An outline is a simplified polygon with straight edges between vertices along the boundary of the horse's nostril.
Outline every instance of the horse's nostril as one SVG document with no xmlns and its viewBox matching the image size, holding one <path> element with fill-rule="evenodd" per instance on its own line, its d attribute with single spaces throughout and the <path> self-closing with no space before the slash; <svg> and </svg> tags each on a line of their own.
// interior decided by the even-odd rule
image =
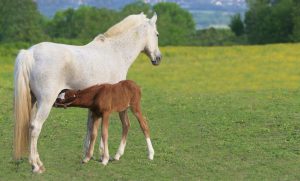
<svg viewBox="0 0 300 181">
<path fill-rule="evenodd" d="M 161 56 L 157 56 L 156 60 L 159 61 L 161 61 Z"/>
</svg>

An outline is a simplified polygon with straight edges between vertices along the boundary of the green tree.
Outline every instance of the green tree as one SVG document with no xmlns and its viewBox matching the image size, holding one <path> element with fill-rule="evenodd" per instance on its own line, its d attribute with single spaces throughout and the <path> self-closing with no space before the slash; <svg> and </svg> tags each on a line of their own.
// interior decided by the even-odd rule
<svg viewBox="0 0 300 181">
<path fill-rule="evenodd" d="M 38 12 L 36 3 L 31 0 L 1 0 L 0 11 L 0 41 L 19 41 L 36 42 L 45 39 L 45 35 L 43 31 L 43 19 L 42 15 Z"/>
<path fill-rule="evenodd" d="M 83 6 L 78 9 L 75 13 L 75 17 L 73 23 L 74 28 L 77 32 L 78 33 L 77 37 L 81 39 L 85 39 L 89 40 L 93 38 L 100 33 L 104 32 L 111 26 L 115 23 L 116 23 L 117 14 L 115 11 L 103 8 L 99 9 L 92 7 Z"/>
<path fill-rule="evenodd" d="M 237 14 L 231 17 L 231 21 L 229 25 L 229 26 L 236 36 L 240 36 L 244 34 L 244 24 L 243 22 L 240 14 Z"/>
<path fill-rule="evenodd" d="M 292 14 L 293 1 L 291 0 L 272 1 L 264 0 L 251 0 L 253 1 L 248 1 L 250 9 L 246 12 L 245 17 L 245 24 L 246 28 L 245 29 L 249 42 L 253 44 L 280 43 L 291 41 L 291 37 L 293 29 Z"/>
<path fill-rule="evenodd" d="M 242 40 L 243 37 L 236 37 L 233 32 L 229 29 L 221 29 L 217 28 L 210 27 L 212 28 L 197 30 L 193 39 L 191 42 L 192 45 L 201 46 L 217 46 L 230 45 L 237 44 L 237 43 L 241 44 L 245 43 Z"/>
<path fill-rule="evenodd" d="M 139 14 L 139 13 L 143 12 L 147 15 L 150 15 L 151 13 L 151 8 L 150 4 L 147 4 L 141 1 L 137 1 L 137 2 L 129 4 L 125 6 L 124 7 L 121 12 L 120 15 L 123 17 L 125 17 L 132 14 Z"/>
<path fill-rule="evenodd" d="M 47 34 L 54 38 L 62 37 L 67 38 L 77 38 L 77 34 L 78 34 L 76 29 L 74 29 L 73 22 L 74 22 L 74 18 L 75 10 L 70 8 L 69 9 L 62 11 L 58 11 L 53 18 L 48 24 L 46 30 Z"/>
<path fill-rule="evenodd" d="M 293 25 L 293 33 L 292 37 L 294 42 L 300 42 L 300 10 L 299 12 L 300 6 L 300 0 L 294 0 L 294 6 L 292 11 Z"/>
<path fill-rule="evenodd" d="M 160 35 L 159 42 L 160 40 L 160 45 L 179 45 L 188 44 L 192 37 L 192 36 L 195 32 L 195 24 L 193 20 L 192 15 L 187 11 L 183 9 L 178 5 L 174 3 L 164 2 L 163 3 L 159 3 L 155 5 L 154 4 L 153 10 L 157 13 L 159 17 L 157 22 L 158 30 Z"/>
<path fill-rule="evenodd" d="M 136 14 L 142 12 L 152 15 L 152 11 L 156 11 L 159 16 L 157 24 L 160 35 L 161 35 L 159 39 L 161 45 L 176 45 L 189 44 L 191 39 L 195 32 L 195 24 L 190 13 L 183 9 L 175 3 L 159 3 L 154 6 L 152 10 L 150 5 L 139 1 L 135 3 L 127 5 L 120 12 L 106 9 L 99 9 L 92 7 L 82 6 L 76 10 L 72 9 L 68 9 L 64 11 L 57 12 L 52 20 L 47 24 L 46 32 L 53 38 L 63 38 L 84 40 L 84 42 L 88 42 L 98 34 L 106 31 L 110 27 L 122 19 L 130 14 Z"/>
<path fill-rule="evenodd" d="M 89 41 L 97 35 L 104 32 L 111 26 L 116 22 L 117 16 L 117 12 L 103 8 L 99 9 L 94 7 L 82 6 L 76 10 L 72 9 L 68 9 L 64 11 L 58 12 L 55 15 L 52 21 L 50 21 L 47 27 L 47 32 L 50 36 L 54 38 L 58 38 L 79 39 Z"/>
</svg>

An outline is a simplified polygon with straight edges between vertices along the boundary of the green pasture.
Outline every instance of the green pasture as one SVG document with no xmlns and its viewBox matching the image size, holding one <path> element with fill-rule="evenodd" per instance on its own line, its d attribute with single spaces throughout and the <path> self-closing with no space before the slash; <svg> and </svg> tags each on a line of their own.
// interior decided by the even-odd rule
<svg viewBox="0 0 300 181">
<path fill-rule="evenodd" d="M 81 164 L 83 145 L 86 128 L 86 110 L 77 108 L 63 109 L 53 109 L 43 128 L 38 145 L 40 156 L 46 168 L 46 173 L 39 175 L 32 174 L 27 158 L 18 162 L 12 161 L 12 148 L 13 122 L 12 118 L 13 80 L 13 71 L 14 59 L 17 52 L 16 48 L 0 46 L 0 180 L 146 180 L 288 180 L 300 180 L 300 44 L 287 44 L 283 45 L 215 47 L 162 47 L 163 60 L 160 66 L 154 67 L 144 55 L 140 56 L 129 71 L 128 79 L 135 80 L 142 88 L 143 95 L 142 104 L 143 112 L 149 123 L 155 155 L 153 162 L 147 159 L 146 143 L 137 122 L 130 113 L 131 126 L 124 156 L 118 161 L 111 162 L 106 166 L 100 165 L 97 148 L 95 158 L 87 164 Z M 121 125 L 116 114 L 111 117 L 109 132 L 109 145 L 111 157 L 116 153 L 121 138 Z"/>
</svg>

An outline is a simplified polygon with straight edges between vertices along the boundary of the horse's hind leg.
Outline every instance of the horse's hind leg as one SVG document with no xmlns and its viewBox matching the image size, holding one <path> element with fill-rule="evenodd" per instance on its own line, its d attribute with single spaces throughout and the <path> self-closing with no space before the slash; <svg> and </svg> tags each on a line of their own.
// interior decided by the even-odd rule
<svg viewBox="0 0 300 181">
<path fill-rule="evenodd" d="M 94 150 L 94 147 L 97 136 L 100 120 L 99 117 L 94 114 L 92 114 L 92 124 L 88 126 L 90 126 L 90 132 L 91 130 L 90 137 L 90 142 L 89 147 L 87 151 L 84 160 L 83 158 L 83 163 L 86 163 L 92 158 Z"/>
<path fill-rule="evenodd" d="M 87 131 L 86 136 L 84 142 L 84 154 L 83 156 L 85 157 L 87 155 L 90 143 L 90 139 L 93 125 L 92 113 L 89 109 L 88 113 L 87 126 Z"/>
<path fill-rule="evenodd" d="M 120 158 L 124 153 L 128 131 L 130 127 L 130 122 L 128 117 L 127 110 L 124 111 L 119 113 L 119 115 L 122 125 L 122 136 L 120 144 L 117 152 L 114 158 L 115 160 L 119 160 Z"/>
<path fill-rule="evenodd" d="M 42 128 L 44 122 L 48 116 L 52 107 L 52 103 L 55 101 L 52 102 L 42 101 L 39 102 L 39 100 L 37 106 L 37 111 L 34 118 L 32 120 L 30 128 L 30 152 L 29 161 L 32 165 L 33 172 L 38 173 L 42 173 L 45 169 L 43 166 L 43 164 L 40 159 L 39 156 L 37 148 L 37 144 L 38 138 Z"/>
<path fill-rule="evenodd" d="M 132 110 L 134 114 L 138 120 L 141 128 L 145 136 L 147 144 L 148 150 L 148 158 L 151 160 L 153 160 L 154 155 L 154 151 L 150 138 L 149 128 L 147 122 L 144 118 L 141 111 L 140 104 L 141 103 L 137 103 L 133 105 L 132 106 Z"/>
</svg>

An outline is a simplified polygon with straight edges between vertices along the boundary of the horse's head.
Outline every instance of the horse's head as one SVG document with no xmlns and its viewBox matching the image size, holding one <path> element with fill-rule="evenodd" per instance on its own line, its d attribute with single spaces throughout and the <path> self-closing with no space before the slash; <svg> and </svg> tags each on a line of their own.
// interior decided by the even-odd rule
<svg viewBox="0 0 300 181">
<path fill-rule="evenodd" d="M 156 23 L 157 17 L 156 12 L 151 19 L 150 18 L 147 24 L 146 43 L 145 47 L 143 52 L 150 58 L 153 65 L 159 65 L 162 58 L 158 45 L 158 36 L 159 34 L 156 27 Z"/>
</svg>

